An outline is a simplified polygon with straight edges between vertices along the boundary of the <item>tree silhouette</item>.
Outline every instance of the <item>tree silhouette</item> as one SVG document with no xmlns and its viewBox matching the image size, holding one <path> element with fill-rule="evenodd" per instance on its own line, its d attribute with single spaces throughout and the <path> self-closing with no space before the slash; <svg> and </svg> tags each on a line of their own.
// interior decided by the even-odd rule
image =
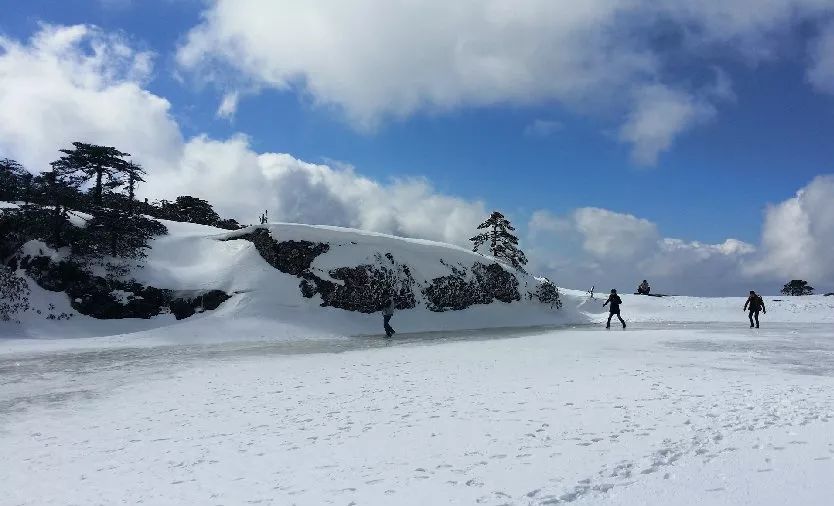
<svg viewBox="0 0 834 506">
<path fill-rule="evenodd" d="M 26 175 L 31 181 L 31 175 L 17 161 L 9 159 L 0 159 L 0 200 L 14 201 L 20 199 L 25 192 L 24 188 L 26 184 Z"/>
<path fill-rule="evenodd" d="M 505 217 L 499 211 L 494 211 L 487 220 L 477 227 L 485 231 L 469 239 L 474 243 L 473 251 L 477 253 L 483 245 L 487 244 L 489 253 L 493 256 L 506 261 L 519 271 L 525 272 L 524 267 L 527 263 L 526 255 L 518 247 L 518 238 L 512 234 L 515 229 Z"/>
<path fill-rule="evenodd" d="M 84 179 L 73 171 L 66 171 L 60 166 L 53 166 L 53 170 L 45 172 L 35 178 L 36 192 L 38 199 L 52 207 L 50 222 L 52 232 L 51 236 L 52 244 L 57 247 L 64 246 L 63 233 L 67 223 L 67 212 L 69 203 L 78 195 L 78 189 Z"/>
<path fill-rule="evenodd" d="M 808 285 L 808 282 L 804 280 L 791 280 L 790 282 L 785 284 L 781 291 L 782 295 L 802 296 L 809 295 L 813 294 L 814 288 Z"/>
<path fill-rule="evenodd" d="M 73 142 L 74 149 L 63 149 L 59 151 L 66 154 L 51 164 L 54 169 L 64 174 L 82 173 L 88 179 L 95 179 L 93 205 L 102 206 L 102 194 L 104 186 L 104 177 L 107 176 L 110 186 L 120 186 L 119 176 L 128 171 L 128 162 L 124 158 L 131 155 L 120 151 L 113 147 L 96 145 L 77 142 Z"/>
<path fill-rule="evenodd" d="M 133 162 L 127 162 L 124 171 L 127 178 L 128 198 L 128 210 L 132 213 L 134 208 L 135 192 L 135 187 L 138 182 L 146 182 L 143 177 L 146 173 L 141 166 Z"/>
</svg>

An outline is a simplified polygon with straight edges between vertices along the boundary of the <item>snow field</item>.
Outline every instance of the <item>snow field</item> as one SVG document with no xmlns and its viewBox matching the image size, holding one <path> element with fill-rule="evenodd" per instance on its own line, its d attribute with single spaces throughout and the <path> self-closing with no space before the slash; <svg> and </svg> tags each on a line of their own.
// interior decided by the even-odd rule
<svg viewBox="0 0 834 506">
<path fill-rule="evenodd" d="M 555 504 L 827 504 L 834 491 L 834 397 L 834 343 L 826 327 L 782 324 L 756 332 L 721 330 L 563 331 L 501 339 L 384 346 L 341 353 L 293 354 L 279 344 L 245 347 L 171 347 L 103 350 L 43 356 L 8 355 L 1 359 L 0 370 L 10 380 L 0 387 L 0 440 L 10 464 L 0 468 L 0 481 L 10 485 L 3 504 L 86 504 L 119 502 L 161 504 Z"/>
</svg>

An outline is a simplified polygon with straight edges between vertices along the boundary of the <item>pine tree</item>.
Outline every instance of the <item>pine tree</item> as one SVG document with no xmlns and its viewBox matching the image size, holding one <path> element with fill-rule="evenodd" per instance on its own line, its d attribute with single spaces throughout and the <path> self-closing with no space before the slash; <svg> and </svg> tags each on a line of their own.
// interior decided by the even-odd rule
<svg viewBox="0 0 834 506">
<path fill-rule="evenodd" d="M 60 166 L 53 165 L 53 170 L 43 173 L 36 177 L 36 199 L 52 207 L 51 213 L 50 224 L 52 230 L 51 237 L 51 244 L 56 247 L 60 247 L 66 244 L 63 233 L 68 224 L 67 213 L 70 202 L 78 195 L 78 189 L 84 179 L 74 172 L 76 171 L 65 169 Z"/>
<path fill-rule="evenodd" d="M 86 224 L 80 237 L 73 246 L 73 252 L 80 255 L 96 258 L 108 256 L 119 258 L 129 258 L 140 259 L 146 256 L 144 250 L 149 248 L 148 241 L 155 236 L 167 234 L 167 228 L 159 222 L 139 214 L 134 214 L 126 210 L 111 208 L 103 208 Z"/>
<path fill-rule="evenodd" d="M 0 321 L 15 321 L 15 316 L 29 309 L 29 301 L 30 289 L 24 278 L 20 277 L 10 268 L 0 264 Z"/>
<path fill-rule="evenodd" d="M 785 284 L 781 292 L 783 295 L 802 296 L 808 295 L 812 295 L 814 291 L 814 288 L 808 284 L 808 282 L 804 280 L 791 280 L 790 282 Z"/>
<path fill-rule="evenodd" d="M 101 207 L 103 190 L 105 186 L 104 176 L 108 178 L 107 184 L 119 186 L 119 176 L 128 172 L 128 163 L 124 158 L 131 155 L 120 151 L 113 147 L 95 145 L 78 142 L 73 142 L 74 149 L 67 149 L 59 150 L 66 155 L 51 164 L 55 170 L 65 174 L 81 173 L 85 175 L 87 179 L 95 179 L 93 204 Z"/>
<path fill-rule="evenodd" d="M 473 251 L 477 252 L 483 245 L 487 244 L 489 253 L 494 257 L 505 260 L 517 270 L 525 272 L 524 267 L 527 263 L 526 255 L 518 247 L 518 238 L 511 233 L 516 230 L 505 217 L 498 211 L 494 211 L 487 220 L 478 226 L 478 230 L 485 230 L 469 240 L 474 244 Z"/>
<path fill-rule="evenodd" d="M 22 200 L 22 197 L 25 192 L 24 188 L 26 183 L 27 176 L 31 176 L 23 167 L 23 166 L 14 160 L 8 159 L 0 159 L 0 200 L 5 200 L 9 201 Z"/>
<path fill-rule="evenodd" d="M 206 225 L 215 225 L 220 219 L 219 215 L 215 212 L 211 204 L 204 200 L 196 197 L 186 195 L 184 196 L 178 196 L 174 202 L 162 200 L 158 206 L 161 212 L 161 217 L 174 221 L 187 222 Z"/>
<path fill-rule="evenodd" d="M 143 177 L 146 173 L 141 166 L 133 162 L 127 162 L 124 172 L 127 178 L 128 200 L 128 209 L 131 214 L 134 210 L 135 190 L 137 183 L 146 181 Z"/>
</svg>

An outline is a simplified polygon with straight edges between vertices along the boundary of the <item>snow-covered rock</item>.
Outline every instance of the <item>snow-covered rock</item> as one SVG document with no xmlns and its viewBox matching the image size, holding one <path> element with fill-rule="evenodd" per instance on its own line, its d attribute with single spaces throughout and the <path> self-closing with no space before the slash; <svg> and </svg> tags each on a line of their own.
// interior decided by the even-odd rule
<svg viewBox="0 0 834 506">
<path fill-rule="evenodd" d="M 570 304 L 562 311 L 538 300 L 542 280 L 517 271 L 490 258 L 452 245 L 335 227 L 285 224 L 251 227 L 231 232 L 203 225 L 164 221 L 170 233 L 153 239 L 143 264 L 130 265 L 125 284 L 103 283 L 104 278 L 63 280 L 57 264 L 65 257 L 33 241 L 24 246 L 24 265 L 35 280 L 32 297 L 35 307 L 47 300 L 55 307 L 54 296 L 43 297 L 44 289 L 69 293 L 61 298 L 61 311 L 78 317 L 61 325 L 75 327 L 71 332 L 46 327 L 30 314 L 19 328 L 0 327 L 0 335 L 52 337 L 65 335 L 84 336 L 113 335 L 174 324 L 164 307 L 181 316 L 169 299 L 178 296 L 187 302 L 186 317 L 200 312 L 205 296 L 217 301 L 213 294 L 229 294 L 233 296 L 216 311 L 199 314 L 165 332 L 174 340 L 185 333 L 187 339 L 213 339 L 303 338 L 325 336 L 344 336 L 381 333 L 380 311 L 391 296 L 398 310 L 393 322 L 399 332 L 547 325 L 583 322 L 588 319 Z M 84 314 L 102 318 L 138 315 L 151 318 L 140 324 L 126 321 L 102 322 L 88 318 Z M 101 288 L 93 298 L 78 293 L 78 283 Z"/>
</svg>

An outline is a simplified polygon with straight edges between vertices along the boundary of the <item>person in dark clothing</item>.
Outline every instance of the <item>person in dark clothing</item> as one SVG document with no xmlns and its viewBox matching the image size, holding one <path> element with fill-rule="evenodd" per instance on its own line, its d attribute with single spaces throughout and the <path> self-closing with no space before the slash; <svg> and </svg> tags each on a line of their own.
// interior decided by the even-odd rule
<svg viewBox="0 0 834 506">
<path fill-rule="evenodd" d="M 389 301 L 386 305 L 382 310 L 384 322 L 384 329 L 386 333 L 386 337 L 390 338 L 395 333 L 394 329 L 390 325 L 390 321 L 395 311 L 395 305 L 393 299 L 389 299 Z"/>
<path fill-rule="evenodd" d="M 603 307 L 610 304 L 609 312 L 609 316 L 607 322 L 606 328 L 609 330 L 612 318 L 615 314 L 622 324 L 623 328 L 626 329 L 626 324 L 620 314 L 620 304 L 622 304 L 622 300 L 617 294 L 616 289 L 612 289 L 609 297 L 603 305 Z"/>
<path fill-rule="evenodd" d="M 647 281 L 648 280 L 643 280 L 641 284 L 638 286 L 637 293 L 643 295 L 649 295 L 650 293 L 650 287 Z"/>
<path fill-rule="evenodd" d="M 751 290 L 743 308 L 744 311 L 750 310 L 748 315 L 750 323 L 750 328 L 759 328 L 759 313 L 760 311 L 766 314 L 766 308 L 762 297 L 758 295 L 755 291 Z M 755 325 L 753 324 L 755 319 Z"/>
</svg>

